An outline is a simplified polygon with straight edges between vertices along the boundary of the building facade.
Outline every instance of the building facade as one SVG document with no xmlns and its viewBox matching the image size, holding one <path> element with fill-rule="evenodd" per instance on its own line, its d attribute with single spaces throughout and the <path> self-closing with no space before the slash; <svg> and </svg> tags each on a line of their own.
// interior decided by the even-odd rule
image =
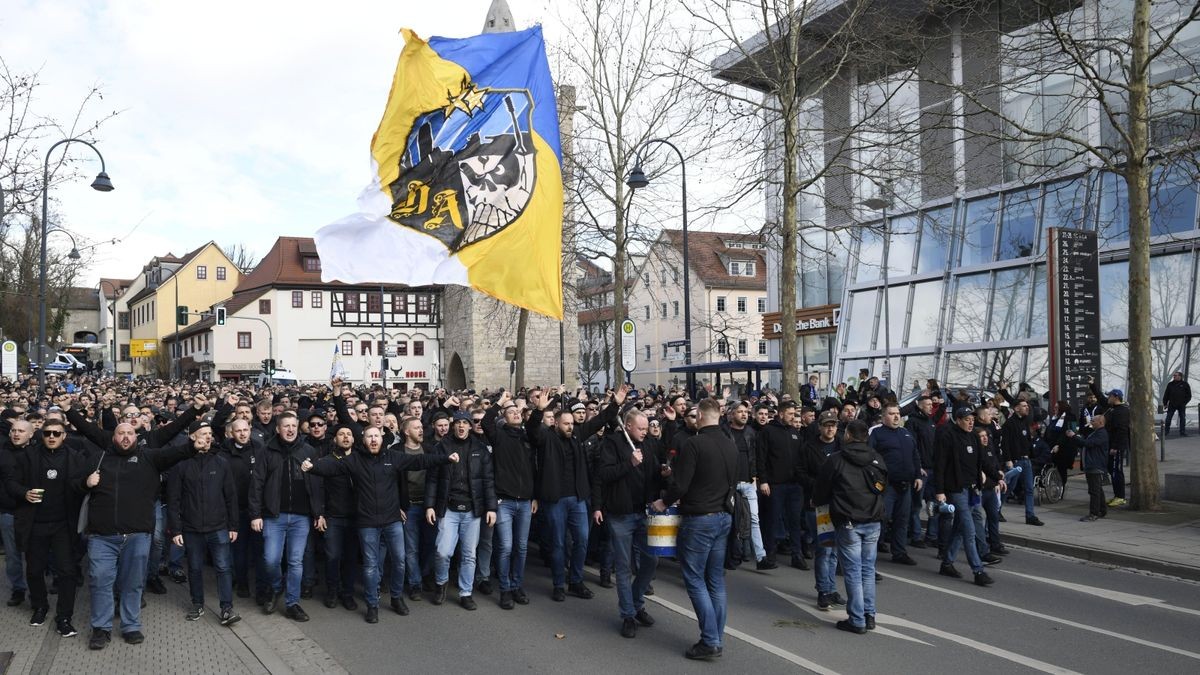
<svg viewBox="0 0 1200 675">
<path fill-rule="evenodd" d="M 1043 74 L 1031 60 L 1031 39 L 1052 17 L 1034 11 L 1045 4 L 1015 2 L 1007 11 L 972 12 L 931 20 L 919 58 L 905 62 L 848 63 L 804 105 L 799 126 L 813 135 L 803 167 L 842 168 L 814 181 L 797 201 L 802 239 L 798 260 L 796 307 L 837 306 L 840 320 L 836 332 L 797 335 L 800 373 L 823 370 L 835 380 L 853 382 L 860 368 L 890 377 L 893 388 L 906 392 L 932 377 L 955 386 L 993 386 L 1002 381 L 1027 383 L 1040 392 L 1049 388 L 1046 246 L 1049 227 L 1078 228 L 1097 232 L 1100 245 L 1101 385 L 1125 388 L 1128 353 L 1128 203 L 1124 179 L 1054 139 L 1032 144 L 1005 136 L 996 118 L 979 113 L 984 104 L 1037 129 L 1068 128 L 1098 146 L 1118 143 L 1094 99 L 1077 94 L 1078 81 L 1048 66 Z M 1151 205 L 1151 313 L 1154 388 L 1159 392 L 1177 369 L 1200 377 L 1200 289 L 1196 281 L 1200 237 L 1195 179 L 1181 168 L 1162 168 L 1153 176 Z M 1056 4 L 1055 27 L 1082 34 L 1108 24 L 1106 12 L 1117 4 L 1094 1 Z M 829 148 L 844 137 L 850 124 L 889 142 L 853 149 L 831 160 Z M 1182 59 L 1197 62 L 1200 27 L 1193 24 L 1176 43 Z M 763 83 L 740 79 L 736 56 L 717 63 L 717 75 L 771 93 Z M 835 1 L 809 17 L 827 31 L 838 9 L 854 3 Z M 781 220 L 781 199 L 768 193 L 768 222 Z M 1160 124 L 1151 130 L 1159 144 L 1170 145 L 1158 135 L 1179 132 L 1180 125 Z M 777 312 L 780 285 L 771 279 L 768 305 Z M 772 267 L 780 255 L 777 238 L 768 247 Z M 772 339 L 768 352 L 777 359 L 780 341 Z M 1172 71 L 1154 71 L 1157 82 L 1173 76 Z M 949 116 L 961 121 L 954 126 L 937 123 Z M 922 12 L 916 5 L 896 10 Z"/>
</svg>

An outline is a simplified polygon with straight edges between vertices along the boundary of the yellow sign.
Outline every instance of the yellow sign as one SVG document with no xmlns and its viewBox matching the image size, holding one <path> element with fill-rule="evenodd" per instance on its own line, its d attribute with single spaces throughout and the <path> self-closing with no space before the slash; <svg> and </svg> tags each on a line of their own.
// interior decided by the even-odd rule
<svg viewBox="0 0 1200 675">
<path fill-rule="evenodd" d="M 154 357 L 157 353 L 157 340 L 153 339 L 136 339 L 131 341 L 130 348 L 130 356 L 134 358 Z"/>
</svg>

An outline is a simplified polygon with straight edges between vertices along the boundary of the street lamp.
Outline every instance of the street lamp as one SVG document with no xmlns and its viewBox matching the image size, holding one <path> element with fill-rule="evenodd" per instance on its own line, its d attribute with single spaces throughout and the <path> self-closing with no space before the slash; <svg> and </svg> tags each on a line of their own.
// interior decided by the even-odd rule
<svg viewBox="0 0 1200 675">
<path fill-rule="evenodd" d="M 880 196 L 872 197 L 862 201 L 861 205 L 869 209 L 882 212 L 883 226 L 883 246 L 881 267 L 883 284 L 884 334 L 885 340 L 884 344 L 885 358 L 882 374 L 886 385 L 891 387 L 890 353 L 890 294 L 888 286 L 889 253 L 890 243 L 890 230 L 888 220 L 888 209 L 892 204 L 889 180 Z"/>
<path fill-rule="evenodd" d="M 41 241 L 39 283 L 39 326 L 37 352 L 39 363 L 38 375 L 39 395 L 45 391 L 45 367 L 43 351 L 46 339 L 46 291 L 47 269 L 48 204 L 49 178 L 49 159 L 51 154 L 58 146 L 76 142 L 86 145 L 96 153 L 101 162 L 101 170 L 91 184 L 92 189 L 102 192 L 109 192 L 115 189 L 107 173 L 103 156 L 93 144 L 81 139 L 72 138 L 61 140 L 52 145 L 46 153 L 44 160 L 42 195 Z M 74 259 L 79 259 L 79 253 L 76 246 L 68 257 Z"/>
<path fill-rule="evenodd" d="M 634 166 L 627 177 L 626 184 L 633 190 L 644 188 L 651 183 L 642 168 L 642 152 L 650 146 L 658 144 L 665 145 L 672 149 L 679 157 L 681 170 L 683 271 L 684 329 L 685 350 L 684 355 L 685 365 L 691 365 L 692 359 L 689 258 L 688 231 L 688 217 L 686 179 L 686 165 L 684 156 L 677 146 L 665 139 L 650 139 L 640 145 L 635 154 Z M 693 373 L 687 372 L 687 387 L 689 396 L 694 394 L 695 384 L 695 377 Z M 620 284 L 623 279 L 615 281 Z"/>
</svg>

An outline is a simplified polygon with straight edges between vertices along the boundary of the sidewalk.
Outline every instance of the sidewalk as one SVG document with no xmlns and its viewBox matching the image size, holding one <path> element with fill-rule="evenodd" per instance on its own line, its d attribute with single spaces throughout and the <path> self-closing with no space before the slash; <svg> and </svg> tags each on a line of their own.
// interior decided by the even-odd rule
<svg viewBox="0 0 1200 675">
<path fill-rule="evenodd" d="M 1063 501 L 1055 504 L 1042 504 L 1037 507 L 1037 516 L 1046 523 L 1043 527 L 1025 525 L 1021 506 L 1007 503 L 1004 510 L 1009 522 L 1001 524 L 1002 539 L 1009 543 L 1085 559 L 1095 562 L 1128 567 L 1200 581 L 1200 504 L 1164 502 L 1161 512 L 1137 512 L 1111 506 L 1107 518 L 1088 523 L 1078 521 L 1088 512 L 1086 481 L 1081 474 L 1069 479 Z M 1167 472 L 1200 472 L 1200 437 L 1177 438 L 1173 433 L 1166 441 L 1166 462 L 1160 462 L 1160 485 Z M 1106 487 L 1106 496 L 1112 497 L 1111 487 Z"/>
</svg>

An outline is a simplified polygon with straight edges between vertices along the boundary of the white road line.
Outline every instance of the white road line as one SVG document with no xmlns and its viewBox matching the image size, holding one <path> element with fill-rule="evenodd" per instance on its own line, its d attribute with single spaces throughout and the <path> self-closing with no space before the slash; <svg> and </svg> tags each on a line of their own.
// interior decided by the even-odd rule
<svg viewBox="0 0 1200 675">
<path fill-rule="evenodd" d="M 1134 637 L 1113 631 L 1037 612 L 1008 604 L 979 597 L 902 577 L 893 574 L 880 572 L 881 576 L 912 585 L 1025 615 L 1122 640 L 1176 654 L 1190 658 L 1200 660 L 1200 653 L 1190 651 Z"/>
<path fill-rule="evenodd" d="M 1039 671 L 1056 675 L 1082 675 L 1077 672 L 1002 649 L 994 646 L 898 617 L 877 613 L 876 618 L 877 624 L 890 624 L 933 635 L 1013 662 Z M 799 599 L 767 587 L 770 591 L 803 609 L 809 608 Z M 909 637 L 878 626 L 874 632 L 882 634 L 891 634 L 898 637 L 931 646 L 929 643 Z"/>
<path fill-rule="evenodd" d="M 834 627 L 838 620 L 837 615 L 831 616 L 829 612 L 812 607 L 810 603 L 799 598 L 781 592 L 769 587 L 763 587 L 769 591 L 784 599 L 817 619 Z M 927 646 L 933 646 L 927 642 L 892 630 L 885 627 L 879 626 L 873 631 L 877 634 Z"/>
<path fill-rule="evenodd" d="M 1088 586 L 1071 582 L 1058 580 L 1005 570 L 993 568 L 992 572 L 1000 572 L 1007 575 L 1040 582 L 1132 606 L 1151 606 L 1182 613 L 1200 616 L 1200 610 L 1172 605 L 1161 599 Z"/>
<path fill-rule="evenodd" d="M 819 675 L 839 675 L 839 673 L 784 649 L 736 629 L 732 628 L 727 625 L 725 629 L 726 635 L 730 636 L 770 653 Z M 669 610 L 695 621 L 696 617 L 695 613 L 689 609 L 664 599 L 656 594 L 645 598 Z M 585 567 L 587 571 L 594 576 L 599 576 L 599 571 L 592 567 Z"/>
</svg>

